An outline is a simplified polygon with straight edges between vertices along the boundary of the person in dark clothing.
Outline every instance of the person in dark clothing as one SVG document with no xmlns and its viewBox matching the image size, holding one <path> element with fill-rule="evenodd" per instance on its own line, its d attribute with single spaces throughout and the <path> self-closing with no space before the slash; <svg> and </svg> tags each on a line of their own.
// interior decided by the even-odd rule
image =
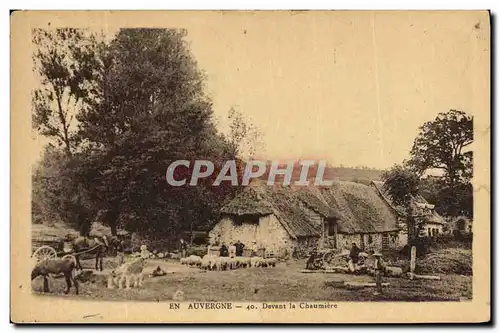
<svg viewBox="0 0 500 333">
<path fill-rule="evenodd" d="M 179 248 L 180 246 L 181 254 L 181 258 L 185 258 L 186 257 L 187 247 L 187 243 L 182 239 L 180 239 Z"/>
<path fill-rule="evenodd" d="M 353 263 L 356 264 L 358 261 L 359 257 L 359 253 L 363 252 L 357 247 L 356 243 L 352 243 L 352 245 L 349 256 Z"/>
<path fill-rule="evenodd" d="M 225 244 L 222 244 L 221 248 L 220 246 L 220 257 L 227 257 L 229 256 L 229 252 L 227 246 Z"/>
<path fill-rule="evenodd" d="M 315 269 L 315 265 L 314 265 L 316 257 L 317 257 L 317 250 L 315 247 L 311 252 L 309 257 L 306 263 L 306 268 L 307 270 L 311 270 Z"/>
<path fill-rule="evenodd" d="M 237 243 L 234 244 L 236 248 L 236 256 L 243 256 L 243 253 L 245 245 L 238 240 Z"/>
</svg>

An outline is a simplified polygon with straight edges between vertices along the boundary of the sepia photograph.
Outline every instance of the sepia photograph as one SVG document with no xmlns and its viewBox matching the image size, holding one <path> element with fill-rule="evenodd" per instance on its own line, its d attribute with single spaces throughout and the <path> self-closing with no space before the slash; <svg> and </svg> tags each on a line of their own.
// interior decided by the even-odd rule
<svg viewBox="0 0 500 333">
<path fill-rule="evenodd" d="M 245 322 L 249 323 L 280 322 L 397 322 L 487 322 L 490 318 L 490 13 L 486 11 L 194 11 L 190 12 L 20 11 L 11 14 L 11 159 L 11 319 L 16 322 Z"/>
</svg>

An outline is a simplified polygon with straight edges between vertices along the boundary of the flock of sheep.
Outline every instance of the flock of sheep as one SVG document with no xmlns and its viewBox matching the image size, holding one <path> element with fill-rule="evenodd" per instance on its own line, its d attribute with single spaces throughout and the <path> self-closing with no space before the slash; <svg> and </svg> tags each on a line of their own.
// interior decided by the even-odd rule
<svg viewBox="0 0 500 333">
<path fill-rule="evenodd" d="M 240 268 L 263 267 L 275 267 L 277 263 L 277 258 L 248 257 L 222 257 L 211 255 L 206 255 L 202 258 L 196 255 L 192 255 L 188 257 L 180 259 L 180 264 L 192 267 L 197 267 L 201 269 L 215 271 L 219 271 L 230 270 Z"/>
</svg>

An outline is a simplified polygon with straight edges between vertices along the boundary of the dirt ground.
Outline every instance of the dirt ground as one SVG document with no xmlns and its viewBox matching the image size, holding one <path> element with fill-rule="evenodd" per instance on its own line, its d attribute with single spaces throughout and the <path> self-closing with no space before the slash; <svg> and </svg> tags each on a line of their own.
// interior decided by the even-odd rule
<svg viewBox="0 0 500 333">
<path fill-rule="evenodd" d="M 301 261 L 293 261 L 278 264 L 276 268 L 253 268 L 219 272 L 213 271 L 206 272 L 196 268 L 188 268 L 175 261 L 153 260 L 148 261 L 146 273 L 159 266 L 167 272 L 166 276 L 152 278 L 145 277 L 143 288 L 126 290 L 122 289 L 106 289 L 106 275 L 113 266 L 113 258 L 105 259 L 105 271 L 95 277 L 93 282 L 80 283 L 80 295 L 74 295 L 74 288 L 68 295 L 64 295 L 65 282 L 63 278 L 51 279 L 49 283 L 51 290 L 50 295 L 87 299 L 151 301 L 170 301 L 178 290 L 183 291 L 183 299 L 187 301 L 389 301 L 456 301 L 470 299 L 472 295 L 472 276 L 444 275 L 440 281 L 409 280 L 400 278 L 384 278 L 383 282 L 389 282 L 390 286 L 384 289 L 384 295 L 373 296 L 373 288 L 350 290 L 343 286 L 344 281 L 374 282 L 372 276 L 357 276 L 345 274 L 301 273 L 305 263 Z M 33 290 L 41 295 L 43 278 L 39 277 L 32 282 Z M 93 261 L 89 260 L 82 263 L 85 269 L 92 269 Z"/>
</svg>

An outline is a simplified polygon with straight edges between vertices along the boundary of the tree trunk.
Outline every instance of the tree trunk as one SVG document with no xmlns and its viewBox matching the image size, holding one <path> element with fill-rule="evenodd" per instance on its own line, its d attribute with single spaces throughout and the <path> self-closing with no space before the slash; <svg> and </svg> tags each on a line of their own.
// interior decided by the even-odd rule
<svg viewBox="0 0 500 333">
<path fill-rule="evenodd" d="M 87 237 L 89 233 L 90 229 L 90 223 L 89 221 L 85 221 L 81 223 L 79 232 L 80 236 Z"/>
<path fill-rule="evenodd" d="M 62 129 L 62 139 L 65 146 L 65 151 L 67 155 L 68 156 L 72 156 L 70 139 L 69 136 L 69 125 L 64 112 L 62 105 L 61 98 L 62 98 L 61 94 L 58 89 L 54 88 L 54 89 L 56 93 L 56 97 L 58 108 L 58 113 L 59 119 L 61 123 Z"/>
<path fill-rule="evenodd" d="M 112 236 L 117 236 L 117 230 L 116 221 L 110 221 L 110 225 Z"/>
<path fill-rule="evenodd" d="M 106 211 L 103 217 L 103 222 L 104 222 L 109 226 L 111 230 L 112 236 L 117 236 L 117 228 L 119 215 L 120 215 L 118 206 L 113 204 L 112 208 Z"/>
<path fill-rule="evenodd" d="M 194 244 L 193 243 L 194 237 L 194 233 L 193 229 L 194 225 L 194 221 L 192 221 L 190 225 L 190 245 Z"/>
</svg>

